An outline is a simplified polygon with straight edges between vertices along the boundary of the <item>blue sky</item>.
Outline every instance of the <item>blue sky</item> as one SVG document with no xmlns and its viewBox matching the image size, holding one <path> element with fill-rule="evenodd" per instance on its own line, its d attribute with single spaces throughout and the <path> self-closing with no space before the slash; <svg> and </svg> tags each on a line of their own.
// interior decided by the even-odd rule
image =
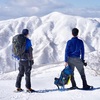
<svg viewBox="0 0 100 100">
<path fill-rule="evenodd" d="M 73 15 L 85 17 L 99 17 L 100 19 L 100 0 L 0 0 L 0 20 L 10 19 L 14 18 L 29 16 L 43 16 L 47 14 L 55 11 L 64 13 L 69 15 Z"/>
<path fill-rule="evenodd" d="M 91 7 L 89 8 L 94 7 L 95 8 L 100 7 L 100 0 L 64 0 L 62 1 L 68 2 L 72 4 L 76 7 L 81 7 L 79 8 L 84 7 Z"/>
</svg>

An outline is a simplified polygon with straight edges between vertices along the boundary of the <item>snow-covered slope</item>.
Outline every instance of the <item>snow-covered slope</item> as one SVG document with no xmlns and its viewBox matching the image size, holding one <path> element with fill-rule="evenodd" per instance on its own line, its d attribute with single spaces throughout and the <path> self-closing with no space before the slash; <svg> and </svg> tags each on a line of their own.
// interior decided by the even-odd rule
<svg viewBox="0 0 100 100">
<path fill-rule="evenodd" d="M 12 58 L 11 45 L 12 37 L 16 34 L 21 33 L 22 29 L 24 28 L 28 28 L 30 31 L 30 37 L 31 37 L 34 50 L 34 55 L 35 65 L 38 64 L 43 64 L 52 63 L 60 61 L 64 61 L 64 53 L 67 40 L 71 38 L 71 32 L 72 28 L 76 27 L 80 30 L 79 34 L 79 38 L 81 38 L 84 42 L 86 51 L 86 55 L 88 59 L 88 57 L 87 54 L 94 52 L 96 55 L 96 52 L 100 50 L 100 19 L 92 18 L 83 18 L 78 16 L 74 16 L 66 15 L 61 13 L 55 12 L 52 13 L 47 15 L 40 18 L 35 16 L 9 20 L 4 21 L 0 21 L 0 66 L 0 72 L 11 71 L 9 70 L 14 70 L 15 64 L 14 58 Z"/>
<path fill-rule="evenodd" d="M 91 76 L 88 72 L 90 71 L 86 69 L 85 69 L 88 83 L 89 85 L 93 85 L 95 88 L 96 89 L 87 91 L 83 90 L 71 90 L 67 91 L 67 88 L 71 86 L 71 84 L 65 86 L 66 90 L 65 91 L 61 91 L 57 90 L 57 88 L 54 84 L 54 79 L 55 77 L 59 77 L 60 74 L 62 69 L 64 68 L 63 63 L 58 63 L 60 64 L 55 64 L 45 65 L 35 69 L 35 65 L 34 68 L 32 71 L 32 88 L 41 92 L 39 93 L 28 93 L 24 92 L 20 93 L 16 93 L 12 92 L 16 89 L 15 87 L 15 83 L 18 72 L 19 71 L 3 74 L 4 75 L 0 75 L 0 100 L 100 100 L 100 77 Z M 82 85 L 80 77 L 76 69 L 75 74 L 75 78 L 78 87 L 82 87 Z M 23 78 L 22 83 L 22 87 L 26 92 L 25 83 L 25 78 Z"/>
</svg>

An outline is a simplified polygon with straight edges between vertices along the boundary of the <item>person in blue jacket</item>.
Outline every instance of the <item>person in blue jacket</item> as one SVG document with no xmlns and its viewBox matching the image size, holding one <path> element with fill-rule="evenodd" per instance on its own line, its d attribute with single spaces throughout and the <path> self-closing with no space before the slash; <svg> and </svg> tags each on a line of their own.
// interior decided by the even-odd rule
<svg viewBox="0 0 100 100">
<path fill-rule="evenodd" d="M 70 39 L 67 43 L 65 51 L 65 66 L 69 66 L 68 65 L 72 68 L 73 73 L 71 77 L 71 79 L 72 87 L 69 89 L 77 89 L 78 87 L 77 88 L 76 83 L 74 77 L 74 71 L 75 67 L 76 67 L 81 77 L 83 84 L 83 89 L 85 89 L 86 90 L 91 88 L 91 86 L 87 85 L 86 77 L 85 74 L 83 65 L 87 63 L 83 62 L 85 61 L 84 58 L 84 45 L 82 40 L 80 39 L 78 39 L 78 34 L 79 30 L 77 28 L 73 28 L 72 31 L 72 35 L 73 35 L 72 39 Z"/>
<path fill-rule="evenodd" d="M 28 92 L 34 92 L 34 91 L 31 87 L 31 79 L 30 78 L 32 66 L 34 63 L 32 52 L 33 51 L 31 41 L 28 37 L 29 33 L 29 30 L 28 29 L 24 29 L 23 28 L 22 33 L 25 37 L 26 39 L 26 50 L 25 51 L 21 56 L 19 60 L 19 71 L 16 82 L 17 91 L 21 91 L 20 92 L 24 90 L 21 88 L 21 82 L 22 78 L 24 75 L 25 72 L 26 87 Z"/>
</svg>

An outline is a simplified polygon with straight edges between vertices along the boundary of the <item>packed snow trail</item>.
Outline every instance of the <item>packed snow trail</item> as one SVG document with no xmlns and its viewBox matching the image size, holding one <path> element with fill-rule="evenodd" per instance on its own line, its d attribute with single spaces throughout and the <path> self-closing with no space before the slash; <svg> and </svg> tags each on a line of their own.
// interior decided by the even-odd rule
<svg viewBox="0 0 100 100">
<path fill-rule="evenodd" d="M 40 93 L 28 93 L 24 92 L 16 93 L 12 92 L 16 89 L 15 87 L 15 83 L 18 72 L 19 71 L 7 73 L 2 75 L 0 75 L 0 100 L 100 100 L 100 77 L 94 76 L 89 74 L 89 72 L 93 72 L 85 68 L 87 79 L 89 85 L 93 85 L 97 89 L 89 91 L 81 90 L 72 90 L 66 91 L 68 90 L 62 91 L 57 90 L 57 88 L 54 84 L 54 79 L 55 77 L 59 77 L 61 70 L 64 68 L 63 63 L 58 63 L 60 64 L 54 64 L 44 65 L 40 67 L 41 68 L 35 68 L 35 66 L 33 66 L 32 75 L 32 87 L 33 89 L 41 91 Z M 82 87 L 81 80 L 79 75 L 77 71 L 78 70 L 75 70 L 75 74 L 77 85 L 78 87 Z M 25 81 L 23 77 L 22 83 L 22 87 L 25 91 Z M 72 85 L 70 84 L 64 87 L 68 88 Z"/>
</svg>

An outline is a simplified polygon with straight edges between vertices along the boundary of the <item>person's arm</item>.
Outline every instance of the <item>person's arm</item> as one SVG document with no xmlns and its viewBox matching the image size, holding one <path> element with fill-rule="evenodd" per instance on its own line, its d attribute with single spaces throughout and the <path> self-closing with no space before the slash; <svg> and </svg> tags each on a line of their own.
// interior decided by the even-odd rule
<svg viewBox="0 0 100 100">
<path fill-rule="evenodd" d="M 68 66 L 68 59 L 69 47 L 69 42 L 67 42 L 65 50 L 65 67 Z"/>
<path fill-rule="evenodd" d="M 81 54 L 81 58 L 84 65 L 85 66 L 87 66 L 87 62 L 85 62 L 84 57 L 84 50 L 85 52 L 84 47 L 83 41 L 82 43 Z"/>
<path fill-rule="evenodd" d="M 29 60 L 33 60 L 33 53 L 32 55 L 33 48 L 31 46 L 29 49 Z"/>
<path fill-rule="evenodd" d="M 34 63 L 33 54 L 33 50 L 31 42 L 31 40 L 28 40 L 28 58 L 30 62 L 31 65 L 35 64 Z"/>
<path fill-rule="evenodd" d="M 81 53 L 81 58 L 83 62 L 84 59 L 84 45 L 82 40 L 82 42 Z"/>
<path fill-rule="evenodd" d="M 30 65 L 33 65 L 34 64 L 33 53 L 32 54 L 33 48 L 31 46 L 29 49 L 29 57 Z"/>
</svg>

